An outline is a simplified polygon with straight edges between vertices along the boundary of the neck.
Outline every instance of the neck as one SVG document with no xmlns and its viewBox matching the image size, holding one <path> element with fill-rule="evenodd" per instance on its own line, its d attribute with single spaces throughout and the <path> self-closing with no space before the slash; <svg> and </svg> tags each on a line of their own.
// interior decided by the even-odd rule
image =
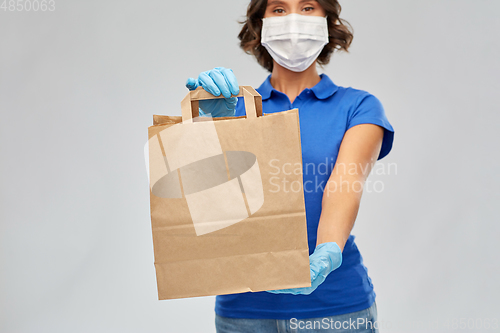
<svg viewBox="0 0 500 333">
<path fill-rule="evenodd" d="M 273 62 L 273 70 L 271 76 L 271 84 L 273 88 L 287 95 L 292 103 L 295 99 L 304 89 L 313 87 L 322 80 L 316 69 L 316 61 L 309 68 L 302 72 L 293 72 L 281 66 L 274 61 Z"/>
</svg>

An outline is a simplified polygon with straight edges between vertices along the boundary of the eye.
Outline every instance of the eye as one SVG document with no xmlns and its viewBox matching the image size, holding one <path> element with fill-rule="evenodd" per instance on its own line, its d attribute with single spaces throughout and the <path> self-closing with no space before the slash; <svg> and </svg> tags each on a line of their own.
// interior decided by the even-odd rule
<svg viewBox="0 0 500 333">
<path fill-rule="evenodd" d="M 307 7 L 306 7 L 302 9 L 302 11 L 309 12 L 314 10 L 314 7 L 309 7 L 311 6 Z"/>
<path fill-rule="evenodd" d="M 272 11 L 274 12 L 272 13 L 281 14 L 285 13 L 284 9 L 280 8 L 277 8 Z"/>
</svg>

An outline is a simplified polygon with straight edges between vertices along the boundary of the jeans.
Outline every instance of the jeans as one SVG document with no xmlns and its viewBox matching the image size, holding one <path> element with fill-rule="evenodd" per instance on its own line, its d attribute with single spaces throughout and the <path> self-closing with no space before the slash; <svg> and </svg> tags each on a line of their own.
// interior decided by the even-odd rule
<svg viewBox="0 0 500 333">
<path fill-rule="evenodd" d="M 286 320 L 264 319 L 251 319 L 229 318 L 216 315 L 215 321 L 217 333 L 309 333 L 325 333 L 329 332 L 344 333 L 378 333 L 377 312 L 375 301 L 371 307 L 360 311 L 335 316 L 304 319 L 296 319 L 294 318 Z"/>
</svg>

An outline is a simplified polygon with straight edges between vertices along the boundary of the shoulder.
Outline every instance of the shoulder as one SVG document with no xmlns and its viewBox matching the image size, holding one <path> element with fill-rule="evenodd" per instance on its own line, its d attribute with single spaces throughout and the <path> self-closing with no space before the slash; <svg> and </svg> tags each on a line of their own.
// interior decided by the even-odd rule
<svg viewBox="0 0 500 333">
<path fill-rule="evenodd" d="M 337 92 L 342 103 L 346 104 L 355 109 L 356 108 L 362 105 L 365 106 L 370 106 L 379 108 L 383 106 L 380 101 L 377 97 L 370 93 L 364 90 L 352 88 L 353 87 L 343 87 L 339 86 Z"/>
<path fill-rule="evenodd" d="M 340 112 L 344 114 L 349 123 L 348 127 L 357 122 L 369 119 L 378 118 L 385 119 L 385 113 L 384 108 L 379 99 L 372 94 L 364 90 L 352 88 L 353 87 L 343 87 L 339 86 L 335 96 L 336 101 L 335 105 Z"/>
<path fill-rule="evenodd" d="M 334 104 L 337 107 L 344 111 L 351 111 L 362 104 L 373 104 L 379 106 L 380 102 L 377 98 L 367 91 L 351 87 L 347 87 L 335 84 L 326 74 L 322 74 L 320 83 L 316 85 L 313 89 L 317 97 L 325 102 Z"/>
</svg>

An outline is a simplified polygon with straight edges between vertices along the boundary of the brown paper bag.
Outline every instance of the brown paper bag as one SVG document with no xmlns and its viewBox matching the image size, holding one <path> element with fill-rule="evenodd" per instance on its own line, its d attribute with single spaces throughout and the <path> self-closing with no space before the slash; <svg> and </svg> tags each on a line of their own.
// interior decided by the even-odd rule
<svg viewBox="0 0 500 333">
<path fill-rule="evenodd" d="M 198 117 L 198 100 L 215 98 L 201 88 L 189 93 L 182 102 L 182 117 L 154 116 L 154 125 L 149 128 L 149 166 L 151 215 L 156 273 L 159 299 L 170 299 L 310 286 L 310 273 L 302 177 L 301 154 L 298 109 L 262 116 L 262 99 L 252 87 L 240 87 L 240 96 L 244 97 L 247 116 L 219 118 Z"/>
</svg>

